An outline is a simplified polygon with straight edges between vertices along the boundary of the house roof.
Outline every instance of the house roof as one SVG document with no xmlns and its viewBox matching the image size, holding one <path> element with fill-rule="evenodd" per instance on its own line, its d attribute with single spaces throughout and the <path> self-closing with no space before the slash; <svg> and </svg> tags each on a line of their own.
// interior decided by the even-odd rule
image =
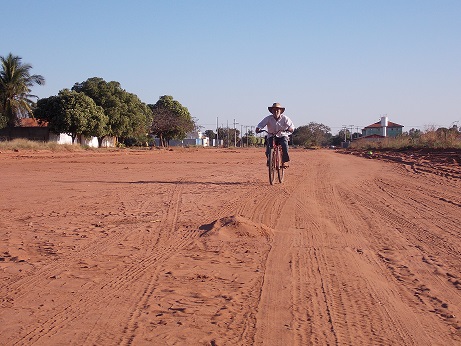
<svg viewBox="0 0 461 346">
<path fill-rule="evenodd" d="M 33 118 L 21 118 L 20 121 L 20 126 L 23 127 L 44 127 L 48 126 L 48 123 L 46 122 L 39 122 L 37 119 Z"/>
<path fill-rule="evenodd" d="M 377 122 L 365 127 L 365 129 L 370 128 L 381 128 L 381 122 L 379 121 Z M 399 127 L 403 128 L 405 126 L 389 121 L 387 127 L 391 127 L 391 128 L 395 127 Z"/>
</svg>

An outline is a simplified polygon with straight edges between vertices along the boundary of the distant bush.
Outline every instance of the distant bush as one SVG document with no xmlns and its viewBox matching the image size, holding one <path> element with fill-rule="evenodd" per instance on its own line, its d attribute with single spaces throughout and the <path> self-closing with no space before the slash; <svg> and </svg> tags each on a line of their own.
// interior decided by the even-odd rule
<svg viewBox="0 0 461 346">
<path fill-rule="evenodd" d="M 454 148 L 461 149 L 461 133 L 455 128 L 449 129 L 443 128 L 433 129 L 435 128 L 430 128 L 423 132 L 402 135 L 394 138 L 385 138 L 374 141 L 369 141 L 365 139 L 359 139 L 352 142 L 349 148 L 356 149 L 395 149 L 418 148 L 426 148 L 449 149 Z"/>
</svg>

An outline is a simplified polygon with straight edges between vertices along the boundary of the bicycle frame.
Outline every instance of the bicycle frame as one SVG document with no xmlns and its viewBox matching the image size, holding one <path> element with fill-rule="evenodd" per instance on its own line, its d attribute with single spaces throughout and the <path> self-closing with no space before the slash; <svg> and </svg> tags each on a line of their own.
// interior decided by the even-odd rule
<svg viewBox="0 0 461 346">
<path fill-rule="evenodd" d="M 276 170 L 279 182 L 282 183 L 284 179 L 284 169 L 282 165 L 282 146 L 276 143 L 275 134 L 272 134 L 272 136 L 268 138 L 266 145 L 270 146 L 271 150 L 269 152 L 268 161 L 268 165 L 269 181 L 272 186 L 274 181 L 275 175 Z"/>
</svg>

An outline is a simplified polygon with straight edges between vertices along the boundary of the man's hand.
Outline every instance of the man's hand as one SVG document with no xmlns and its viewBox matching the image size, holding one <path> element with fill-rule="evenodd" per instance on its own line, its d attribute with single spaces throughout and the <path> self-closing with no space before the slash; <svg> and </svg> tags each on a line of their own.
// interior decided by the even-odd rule
<svg viewBox="0 0 461 346">
<path fill-rule="evenodd" d="M 262 130 L 258 127 L 256 127 L 255 131 L 257 132 L 255 133 L 260 133 L 261 131 Z"/>
<path fill-rule="evenodd" d="M 294 131 L 293 127 L 289 127 L 287 130 L 287 132 L 293 133 Z"/>
</svg>

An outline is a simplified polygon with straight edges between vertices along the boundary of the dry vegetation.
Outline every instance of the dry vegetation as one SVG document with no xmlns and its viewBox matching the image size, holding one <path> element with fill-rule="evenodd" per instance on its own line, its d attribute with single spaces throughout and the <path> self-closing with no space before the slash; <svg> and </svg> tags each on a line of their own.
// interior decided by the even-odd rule
<svg viewBox="0 0 461 346">
<path fill-rule="evenodd" d="M 404 135 L 394 138 L 387 138 L 377 141 L 372 141 L 358 140 L 351 143 L 351 149 L 418 149 L 424 148 L 441 149 L 461 149 L 461 133 L 453 129 L 447 130 L 449 129 L 430 129 L 423 132 L 412 135 Z"/>
<path fill-rule="evenodd" d="M 15 139 L 11 141 L 6 141 L 0 142 L 0 150 L 10 150 L 14 151 L 21 150 L 37 150 L 64 151 L 69 151 L 69 152 L 86 150 L 88 148 L 78 145 L 60 144 L 53 142 L 42 142 L 34 141 L 23 139 Z"/>
<path fill-rule="evenodd" d="M 356 140 L 352 142 L 350 148 L 357 150 L 384 149 L 391 150 L 414 149 L 461 149 L 461 132 L 453 129 L 440 129 L 430 128 L 423 132 L 414 133 L 410 135 L 406 134 L 395 138 L 387 138 L 376 141 Z M 59 144 L 51 142 L 40 142 L 23 139 L 17 139 L 10 141 L 0 141 L 0 150 L 31 150 L 70 151 L 68 152 L 87 150 L 97 150 L 97 149 L 79 145 Z"/>
</svg>

